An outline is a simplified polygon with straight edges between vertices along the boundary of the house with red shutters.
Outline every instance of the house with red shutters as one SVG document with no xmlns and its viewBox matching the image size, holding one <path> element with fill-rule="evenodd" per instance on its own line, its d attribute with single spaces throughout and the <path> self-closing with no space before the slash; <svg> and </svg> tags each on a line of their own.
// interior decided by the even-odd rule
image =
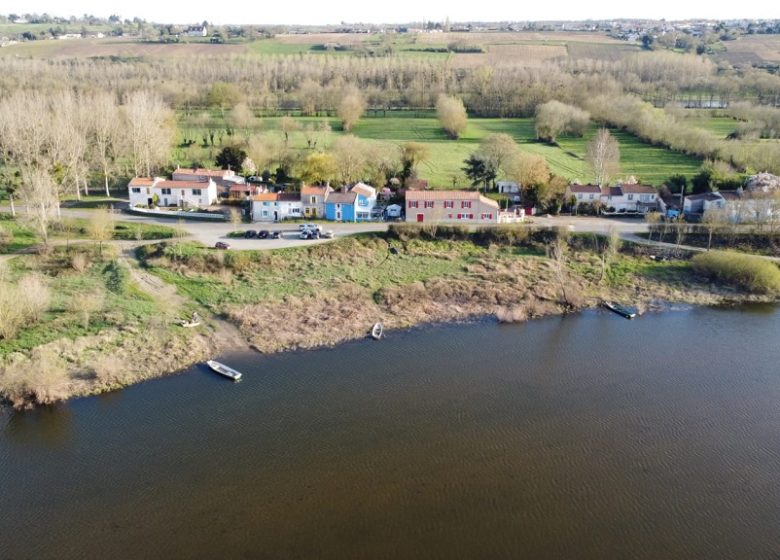
<svg viewBox="0 0 780 560">
<path fill-rule="evenodd" d="M 411 191 L 407 190 L 405 194 L 406 222 L 425 223 L 456 223 L 479 224 L 494 224 L 499 223 L 500 206 L 497 202 L 486 197 L 476 191 L 433 190 L 421 191 Z"/>
</svg>

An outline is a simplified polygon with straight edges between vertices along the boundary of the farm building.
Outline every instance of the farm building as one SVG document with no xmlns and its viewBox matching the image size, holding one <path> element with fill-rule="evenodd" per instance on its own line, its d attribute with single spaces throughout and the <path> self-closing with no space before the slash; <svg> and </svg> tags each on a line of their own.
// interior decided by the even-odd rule
<svg viewBox="0 0 780 560">
<path fill-rule="evenodd" d="M 423 223 L 428 222 L 476 223 L 498 223 L 500 209 L 497 202 L 486 197 L 475 191 L 407 191 L 405 195 L 406 201 L 406 221 Z"/>
</svg>

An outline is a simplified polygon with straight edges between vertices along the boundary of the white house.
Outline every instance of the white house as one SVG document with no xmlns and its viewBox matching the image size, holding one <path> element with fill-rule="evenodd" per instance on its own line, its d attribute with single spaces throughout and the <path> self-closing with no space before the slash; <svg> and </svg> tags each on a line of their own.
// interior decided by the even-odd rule
<svg viewBox="0 0 780 560">
<path fill-rule="evenodd" d="M 300 195 L 296 193 L 261 193 L 252 197 L 251 210 L 253 221 L 270 222 L 276 222 L 291 218 L 303 218 L 303 206 Z"/>
<path fill-rule="evenodd" d="M 740 189 L 733 191 L 718 191 L 686 196 L 682 207 L 686 217 L 695 219 L 701 218 L 708 213 L 721 210 L 724 212 L 723 217 L 733 223 L 759 223 L 777 219 L 780 214 L 780 198 L 761 191 L 750 193 Z"/>
<path fill-rule="evenodd" d="M 601 201 L 601 188 L 596 185 L 586 184 L 588 185 L 575 184 L 571 184 L 566 186 L 565 196 L 565 200 L 567 204 L 573 199 L 576 200 L 576 205 L 585 204 L 593 204 Z"/>
<path fill-rule="evenodd" d="M 355 207 L 355 217 L 356 221 L 362 221 L 371 219 L 372 212 L 377 202 L 377 194 L 376 189 L 359 181 L 349 191 L 358 195 Z"/>
<path fill-rule="evenodd" d="M 508 198 L 514 202 L 519 202 L 521 197 L 520 196 L 520 186 L 516 182 L 508 181 L 499 181 L 495 183 L 499 193 L 508 195 Z"/>
<path fill-rule="evenodd" d="M 157 177 L 153 178 L 135 177 L 130 182 L 128 186 L 130 206 L 173 206 L 185 208 L 196 208 L 207 207 L 217 201 L 217 188 L 214 180 L 202 181 L 187 181 L 167 180 Z"/>
<path fill-rule="evenodd" d="M 238 184 L 245 184 L 244 178 L 237 174 L 232 170 L 217 169 L 217 170 L 198 168 L 178 168 L 172 172 L 172 179 L 176 181 L 205 181 L 212 180 L 217 184 L 218 193 L 224 196 L 228 196 L 231 187 Z"/>
<path fill-rule="evenodd" d="M 208 35 L 207 26 L 203 25 L 204 26 L 194 26 L 190 27 L 185 31 L 185 35 L 191 37 L 205 37 Z"/>
<path fill-rule="evenodd" d="M 659 209 L 659 199 L 657 190 L 653 186 L 628 183 L 625 184 L 619 184 L 613 187 L 605 187 L 601 189 L 600 201 L 602 206 L 603 212 L 607 214 L 620 213 L 644 213 Z"/>
</svg>

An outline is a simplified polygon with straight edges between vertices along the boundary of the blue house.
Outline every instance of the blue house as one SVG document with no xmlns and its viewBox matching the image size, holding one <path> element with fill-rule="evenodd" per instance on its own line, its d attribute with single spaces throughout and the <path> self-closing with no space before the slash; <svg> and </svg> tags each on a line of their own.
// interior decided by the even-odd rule
<svg viewBox="0 0 780 560">
<path fill-rule="evenodd" d="M 325 200 L 325 216 L 327 220 L 347 222 L 352 222 L 367 221 L 371 219 L 372 212 L 377 202 L 376 190 L 374 188 L 359 182 L 351 188 L 349 192 L 333 192 L 328 194 Z"/>
<path fill-rule="evenodd" d="M 343 193 L 341 192 L 334 192 L 328 194 L 325 200 L 325 216 L 327 220 L 336 221 L 352 222 L 356 221 L 356 210 L 358 193 L 352 192 Z"/>
</svg>

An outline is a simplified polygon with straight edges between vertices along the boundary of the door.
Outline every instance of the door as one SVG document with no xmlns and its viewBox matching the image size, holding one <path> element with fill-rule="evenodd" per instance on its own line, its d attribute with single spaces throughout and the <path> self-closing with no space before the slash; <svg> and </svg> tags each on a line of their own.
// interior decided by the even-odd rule
<svg viewBox="0 0 780 560">
<path fill-rule="evenodd" d="M 424 222 L 424 214 L 422 213 L 418 213 L 417 216 L 417 222 Z"/>
<path fill-rule="evenodd" d="M 337 221 L 341 221 L 342 219 L 342 212 L 339 210 L 337 210 L 336 213 L 336 219 Z"/>
<path fill-rule="evenodd" d="M 274 220 L 275 222 L 278 221 L 279 217 L 277 216 L 279 216 L 278 211 L 274 211 Z"/>
</svg>

